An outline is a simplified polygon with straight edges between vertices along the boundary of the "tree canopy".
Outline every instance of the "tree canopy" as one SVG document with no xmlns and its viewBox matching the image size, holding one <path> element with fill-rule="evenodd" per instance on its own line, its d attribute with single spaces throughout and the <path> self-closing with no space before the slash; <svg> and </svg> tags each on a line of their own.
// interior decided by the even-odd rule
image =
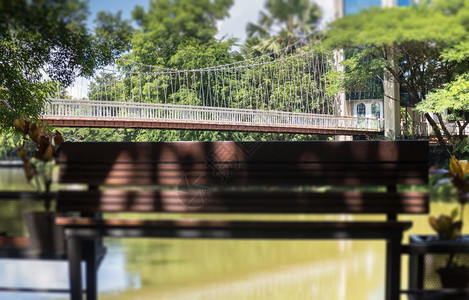
<svg viewBox="0 0 469 300">
<path fill-rule="evenodd" d="M 417 104 L 416 109 L 422 113 L 436 113 L 441 114 L 445 113 L 445 118 L 450 121 L 454 121 L 458 128 L 457 138 L 462 139 L 464 136 L 464 131 L 469 123 L 469 73 L 465 73 L 452 82 L 445 84 L 442 88 L 428 94 L 425 100 Z M 445 132 L 448 138 L 449 132 Z"/>
<path fill-rule="evenodd" d="M 134 34 L 132 40 L 132 52 L 130 56 L 131 60 L 146 64 L 168 67 L 172 65 L 172 57 L 179 51 L 186 51 L 185 47 L 194 48 L 199 48 L 203 53 L 205 49 L 215 49 L 218 45 L 213 43 L 217 32 L 217 22 L 228 16 L 229 9 L 233 3 L 233 0 L 201 0 L 197 1 L 189 0 L 151 0 L 148 11 L 137 5 L 132 14 L 133 18 L 140 27 Z"/>
<path fill-rule="evenodd" d="M 337 82 L 341 89 L 347 91 L 366 86 L 366 82 L 378 77 L 382 79 L 384 69 L 399 83 L 401 87 L 409 96 L 407 105 L 414 106 L 427 97 L 428 93 L 453 80 L 468 67 L 469 59 L 467 44 L 469 40 L 469 1 L 459 0 L 445 5 L 440 1 L 432 2 L 410 7 L 399 7 L 383 9 L 375 8 L 363 11 L 359 14 L 346 16 L 331 23 L 326 34 L 326 46 L 332 49 L 345 49 L 346 57 L 343 64 L 346 68 L 337 78 Z M 425 117 L 431 125 L 441 144 L 450 153 L 450 149 L 446 148 L 440 128 L 430 115 L 426 112 Z"/>
<path fill-rule="evenodd" d="M 5 100 L 9 103 L 9 107 L 0 104 L 0 123 L 7 127 L 12 120 L 22 114 L 34 117 L 38 115 L 46 99 L 57 86 L 69 86 L 77 76 L 91 76 L 96 68 L 110 63 L 115 57 L 129 48 L 128 37 L 131 28 L 129 24 L 120 20 L 120 15 L 102 14 L 98 17 L 96 33 L 94 34 L 87 29 L 86 22 L 88 14 L 87 1 L 75 0 L 32 0 L 0 1 L 0 70 L 0 99 Z M 122 36 L 122 39 L 116 39 L 116 35 Z M 113 31 L 107 31 L 112 27 Z"/>
<path fill-rule="evenodd" d="M 266 10 L 260 12 L 259 22 L 257 24 L 253 23 L 248 23 L 246 30 L 248 38 L 243 48 L 245 53 L 258 54 L 264 52 L 273 52 L 292 44 L 300 38 L 304 39 L 310 36 L 315 30 L 321 15 L 320 7 L 315 3 L 308 0 L 267 0 L 265 4 Z"/>
</svg>

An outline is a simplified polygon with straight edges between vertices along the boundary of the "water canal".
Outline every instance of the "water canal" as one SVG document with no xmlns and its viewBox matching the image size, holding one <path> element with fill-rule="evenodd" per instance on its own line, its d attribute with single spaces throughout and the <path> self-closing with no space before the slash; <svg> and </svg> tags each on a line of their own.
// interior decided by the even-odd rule
<svg viewBox="0 0 469 300">
<path fill-rule="evenodd" d="M 125 299 L 228 299 L 273 299 L 364 299 L 375 300 L 384 298 L 384 242 L 354 241 L 309 241 L 181 240 L 157 239 L 105 239 L 108 253 L 99 271 L 99 283 L 100 299 L 106 300 Z M 0 259 L 0 286 L 16 287 L 67 288 L 67 267 L 65 262 L 22 261 Z M 38 204 L 3 201 L 0 211 L 0 231 L 7 231 L 11 234 L 26 234 L 20 216 Z M 30 189 L 23 176 L 22 170 L 18 168 L 0 168 L 0 190 L 13 190 Z M 0 299 L 68 299 L 65 295 L 18 293 L 0 293 Z M 401 219 L 412 220 L 415 224 L 409 233 L 431 233 L 426 216 L 401 216 Z M 436 202 L 431 204 L 431 214 L 449 213 L 455 204 Z M 333 219 L 339 216 L 270 216 L 277 219 Z M 229 218 L 245 220 L 246 216 L 234 215 Z M 403 264 L 404 284 L 406 275 L 405 265 L 408 261 L 404 258 Z M 469 220 L 469 210 L 466 210 L 465 220 Z M 338 218 L 352 218 L 350 215 Z M 379 218 L 374 215 L 365 218 Z"/>
</svg>

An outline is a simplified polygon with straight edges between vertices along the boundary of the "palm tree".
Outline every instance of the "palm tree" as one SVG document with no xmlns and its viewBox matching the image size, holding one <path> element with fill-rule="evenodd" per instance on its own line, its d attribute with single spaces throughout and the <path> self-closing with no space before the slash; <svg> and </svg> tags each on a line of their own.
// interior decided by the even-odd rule
<svg viewBox="0 0 469 300">
<path fill-rule="evenodd" d="M 248 53 L 259 52 L 273 52 L 292 44 L 301 39 L 307 38 L 315 31 L 317 23 L 321 15 L 321 11 L 318 5 L 310 0 L 267 0 L 265 5 L 266 11 L 261 11 L 258 25 L 250 22 L 246 28 L 248 38 L 242 50 Z"/>
</svg>

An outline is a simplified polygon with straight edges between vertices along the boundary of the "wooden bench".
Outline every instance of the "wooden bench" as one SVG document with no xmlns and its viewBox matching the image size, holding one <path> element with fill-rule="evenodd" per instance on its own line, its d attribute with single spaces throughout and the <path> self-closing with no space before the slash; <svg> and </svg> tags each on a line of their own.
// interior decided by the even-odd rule
<svg viewBox="0 0 469 300">
<path fill-rule="evenodd" d="M 57 223 L 64 226 L 67 240 L 72 299 L 82 299 L 80 266 L 82 242 L 86 243 L 97 237 L 141 237 L 243 239 L 382 239 L 387 241 L 386 254 L 386 299 L 399 299 L 402 232 L 411 227 L 411 222 L 397 221 L 397 214 L 428 214 L 428 194 L 424 192 L 400 192 L 396 186 L 415 185 L 426 185 L 428 180 L 428 146 L 427 142 L 407 141 L 363 141 L 331 142 L 320 141 L 314 142 L 176 142 L 144 143 L 65 143 L 60 147 L 60 184 L 87 184 L 87 191 L 59 191 L 57 210 L 61 212 L 77 212 L 90 215 L 113 212 L 138 212 L 191 213 L 191 220 L 146 219 L 141 220 L 83 217 L 57 217 Z M 242 213 L 251 214 L 384 214 L 388 218 L 369 221 L 247 221 L 195 220 L 192 214 L 206 214 Z M 96 298 L 96 274 L 92 266 L 87 272 L 87 300 Z M 330 193 L 314 191 L 317 186 L 332 186 Z M 379 187 L 371 193 L 369 187 Z"/>
</svg>

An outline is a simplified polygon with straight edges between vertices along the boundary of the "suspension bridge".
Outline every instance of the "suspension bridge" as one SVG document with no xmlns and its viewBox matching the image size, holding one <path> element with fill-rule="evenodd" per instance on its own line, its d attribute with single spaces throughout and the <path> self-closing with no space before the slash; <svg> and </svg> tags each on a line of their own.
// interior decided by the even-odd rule
<svg viewBox="0 0 469 300">
<path fill-rule="evenodd" d="M 53 126 L 175 129 L 298 133 L 364 135 L 376 134 L 383 132 L 383 119 L 347 116 L 343 114 L 339 97 L 328 92 L 331 84 L 326 75 L 335 65 L 332 55 L 316 52 L 306 48 L 300 48 L 295 51 L 285 48 L 283 53 L 270 54 L 230 64 L 198 69 L 178 70 L 130 62 L 123 63 L 116 67 L 101 70 L 85 87 L 81 86 L 86 92 L 86 96 L 71 97 L 67 91 L 59 88 L 56 96 L 50 99 L 43 112 L 42 119 Z"/>
</svg>

